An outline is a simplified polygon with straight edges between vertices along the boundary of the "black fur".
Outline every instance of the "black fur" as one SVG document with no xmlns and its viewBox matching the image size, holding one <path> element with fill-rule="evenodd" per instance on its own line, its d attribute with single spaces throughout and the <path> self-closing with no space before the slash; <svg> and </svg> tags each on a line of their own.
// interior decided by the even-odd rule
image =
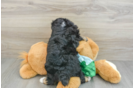
<svg viewBox="0 0 134 88">
<path fill-rule="evenodd" d="M 47 84 L 50 85 L 56 84 L 57 82 L 61 81 L 64 86 L 66 86 L 68 83 L 70 79 L 70 77 L 74 77 L 75 76 L 80 77 L 81 81 L 81 83 L 83 83 L 85 82 L 85 78 L 84 75 L 81 70 L 80 63 L 77 56 L 78 52 L 76 50 L 79 44 L 79 41 L 83 40 L 79 33 L 78 27 L 77 26 L 73 24 L 74 23 L 70 21 L 67 19 L 63 18 L 59 18 L 52 22 L 52 33 L 48 43 L 47 54 L 47 60 L 45 66 L 45 67 L 47 71 Z M 65 25 L 61 26 L 63 23 L 64 21 Z"/>
</svg>

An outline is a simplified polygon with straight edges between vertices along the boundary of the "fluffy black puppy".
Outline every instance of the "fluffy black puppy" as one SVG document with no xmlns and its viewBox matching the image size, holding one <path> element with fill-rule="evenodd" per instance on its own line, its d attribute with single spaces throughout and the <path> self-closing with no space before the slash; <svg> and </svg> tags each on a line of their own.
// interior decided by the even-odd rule
<svg viewBox="0 0 134 88">
<path fill-rule="evenodd" d="M 52 85 L 58 83 L 60 80 L 65 87 L 68 83 L 70 79 L 70 77 L 74 77 L 75 76 L 80 77 L 81 81 L 81 83 L 84 83 L 85 81 L 85 77 L 81 70 L 80 63 L 77 56 L 78 52 L 76 50 L 79 44 L 79 41 L 83 40 L 79 33 L 78 27 L 72 22 L 67 19 L 63 18 L 58 18 L 52 22 L 52 33 L 48 43 L 47 52 L 47 56 L 46 61 L 45 68 L 47 71 L 47 76 L 46 80 L 48 85 Z"/>
</svg>

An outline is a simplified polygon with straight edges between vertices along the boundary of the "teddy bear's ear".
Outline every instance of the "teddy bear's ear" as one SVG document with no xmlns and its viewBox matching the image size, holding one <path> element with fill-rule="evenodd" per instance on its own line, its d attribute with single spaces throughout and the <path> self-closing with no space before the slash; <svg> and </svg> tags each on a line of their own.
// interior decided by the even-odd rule
<svg viewBox="0 0 134 88">
<path fill-rule="evenodd" d="M 84 46 L 82 44 L 78 44 L 80 45 L 76 48 L 77 52 L 81 52 L 81 49 L 82 51 Z"/>
<path fill-rule="evenodd" d="M 83 36 L 80 36 L 84 39 L 83 40 L 87 42 L 88 41 L 87 37 Z"/>
</svg>

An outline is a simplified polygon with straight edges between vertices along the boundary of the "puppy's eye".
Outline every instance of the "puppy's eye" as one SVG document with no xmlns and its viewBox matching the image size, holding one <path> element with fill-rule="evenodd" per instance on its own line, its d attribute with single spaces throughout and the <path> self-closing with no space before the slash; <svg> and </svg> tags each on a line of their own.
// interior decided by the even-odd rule
<svg viewBox="0 0 134 88">
<path fill-rule="evenodd" d="M 65 27 L 66 25 L 64 21 L 61 23 L 61 27 Z"/>
</svg>

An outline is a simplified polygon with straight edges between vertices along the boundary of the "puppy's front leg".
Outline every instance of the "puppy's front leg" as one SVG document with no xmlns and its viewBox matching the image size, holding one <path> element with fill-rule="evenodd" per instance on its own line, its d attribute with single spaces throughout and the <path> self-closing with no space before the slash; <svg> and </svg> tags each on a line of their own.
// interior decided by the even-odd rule
<svg viewBox="0 0 134 88">
<path fill-rule="evenodd" d="M 39 81 L 42 83 L 47 85 L 47 82 L 46 77 L 42 77 L 42 79 L 41 77 Z"/>
<path fill-rule="evenodd" d="M 53 79 L 51 79 L 54 77 L 50 76 L 50 78 L 48 74 L 47 77 L 44 77 L 40 78 L 40 82 L 47 85 L 54 85 L 54 83 Z M 51 77 L 52 77 L 52 78 L 51 78 Z"/>
</svg>

